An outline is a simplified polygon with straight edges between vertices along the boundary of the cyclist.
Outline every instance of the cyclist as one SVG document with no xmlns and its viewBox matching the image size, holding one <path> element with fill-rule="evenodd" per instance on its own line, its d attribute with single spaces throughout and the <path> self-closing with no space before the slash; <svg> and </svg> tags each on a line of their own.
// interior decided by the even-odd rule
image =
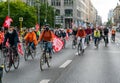
<svg viewBox="0 0 120 83">
<path fill-rule="evenodd" d="M 25 42 L 26 40 L 26 45 L 27 45 L 31 46 L 34 51 L 36 48 L 37 43 L 38 44 L 36 35 L 33 29 L 31 28 L 30 27 L 29 31 L 24 38 Z"/>
<path fill-rule="evenodd" d="M 64 47 L 65 47 L 66 41 L 66 31 L 63 29 L 61 29 L 61 38 L 64 43 Z"/>
<path fill-rule="evenodd" d="M 9 42 L 10 47 L 13 47 L 14 49 L 15 55 L 18 56 L 17 45 L 19 41 L 18 35 L 16 30 L 15 30 L 13 26 L 11 26 L 8 30 L 8 32 L 6 32 L 5 37 L 3 44 L 3 46 L 5 46 L 7 41 Z M 12 66 L 11 62 L 9 64 L 9 66 Z M 11 58 L 13 57 L 10 57 L 10 62 L 11 60 L 12 62 Z"/>
<path fill-rule="evenodd" d="M 100 31 L 97 27 L 94 31 L 94 43 L 96 47 L 96 42 L 98 41 L 99 43 L 100 37 Z"/>
<path fill-rule="evenodd" d="M 43 41 L 43 42 L 47 42 L 47 48 L 49 49 L 50 57 L 48 58 L 52 58 L 51 54 L 52 52 L 52 39 L 53 39 L 52 35 L 52 31 L 49 30 L 49 26 L 46 26 L 44 31 L 42 32 L 40 38 L 39 36 L 38 42 Z"/>
<path fill-rule="evenodd" d="M 85 30 L 87 35 L 86 39 L 88 45 L 89 44 L 90 38 L 91 33 L 92 35 L 92 30 L 89 25 L 86 30 Z"/>
<path fill-rule="evenodd" d="M 77 33 L 77 29 L 78 30 L 75 26 L 72 31 L 72 34 L 75 40 L 75 38 Z"/>
<path fill-rule="evenodd" d="M 86 34 L 85 29 L 84 31 L 83 27 L 80 26 L 77 32 L 76 38 L 77 37 L 79 41 L 82 37 L 82 50 L 84 54 L 85 45 L 84 45 Z"/>
<path fill-rule="evenodd" d="M 109 43 L 108 36 L 109 30 L 106 26 L 103 31 L 104 33 L 104 40 L 105 42 L 105 37 L 107 37 L 107 41 L 106 39 L 107 43 Z"/>
<path fill-rule="evenodd" d="M 112 40 L 115 41 L 116 30 L 113 28 L 112 27 L 111 36 Z"/>
</svg>

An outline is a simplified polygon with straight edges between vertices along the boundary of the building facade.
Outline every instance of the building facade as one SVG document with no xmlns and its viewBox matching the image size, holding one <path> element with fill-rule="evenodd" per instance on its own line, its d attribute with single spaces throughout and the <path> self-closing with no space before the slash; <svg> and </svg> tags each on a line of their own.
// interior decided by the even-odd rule
<svg viewBox="0 0 120 83">
<path fill-rule="evenodd" d="M 120 5 L 117 5 L 119 6 L 115 6 L 117 7 L 113 10 L 114 14 L 114 24 L 116 25 L 120 25 Z"/>
<path fill-rule="evenodd" d="M 54 7 L 56 15 L 55 19 L 56 17 L 56 19 L 61 18 L 61 20 L 56 20 L 55 22 L 56 24 L 60 24 L 63 25 L 64 28 L 68 28 L 66 27 L 72 28 L 73 24 L 77 26 L 79 26 L 84 23 L 91 23 L 95 24 L 96 23 L 97 15 L 97 11 L 91 2 L 91 0 L 38 0 L 42 3 L 48 3 L 49 5 Z M 27 3 L 27 4 L 31 6 L 36 4 L 35 3 L 36 0 L 21 0 L 23 1 Z"/>
<path fill-rule="evenodd" d="M 82 25 L 80 24 L 85 22 L 90 23 L 94 23 L 92 24 L 96 23 L 97 13 L 97 11 L 93 5 L 92 6 L 91 0 L 48 0 L 49 5 L 53 6 L 55 8 L 57 15 L 58 15 L 63 17 L 63 22 L 64 22 L 63 24 L 65 28 L 69 27 L 70 28 L 72 27 L 73 23 L 77 26 L 78 26 Z"/>
</svg>

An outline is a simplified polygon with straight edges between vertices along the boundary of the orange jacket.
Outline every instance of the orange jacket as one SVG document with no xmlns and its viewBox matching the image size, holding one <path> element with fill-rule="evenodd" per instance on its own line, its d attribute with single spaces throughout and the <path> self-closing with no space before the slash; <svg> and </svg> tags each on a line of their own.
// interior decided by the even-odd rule
<svg viewBox="0 0 120 83">
<path fill-rule="evenodd" d="M 114 30 L 112 30 L 112 34 L 115 34 L 117 32 Z"/>
<path fill-rule="evenodd" d="M 45 41 L 52 41 L 53 38 L 52 33 L 49 29 L 48 31 L 43 31 L 40 36 L 38 41 L 44 40 Z"/>
<path fill-rule="evenodd" d="M 81 29 L 83 30 L 78 30 L 77 35 L 75 36 L 80 37 L 86 37 L 86 33 L 85 30 Z"/>
<path fill-rule="evenodd" d="M 32 42 L 36 45 L 35 46 L 38 44 L 36 35 L 34 31 L 30 33 L 29 31 L 24 38 L 27 43 Z"/>
</svg>

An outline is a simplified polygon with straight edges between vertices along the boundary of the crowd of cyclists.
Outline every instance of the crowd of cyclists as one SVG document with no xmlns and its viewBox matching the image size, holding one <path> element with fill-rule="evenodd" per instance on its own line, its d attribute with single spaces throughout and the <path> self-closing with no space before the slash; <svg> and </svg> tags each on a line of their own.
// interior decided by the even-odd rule
<svg viewBox="0 0 120 83">
<path fill-rule="evenodd" d="M 81 39 L 82 47 L 82 51 L 84 54 L 85 48 L 85 44 L 90 45 L 90 41 L 94 41 L 94 44 L 96 48 L 98 43 L 99 44 L 102 39 L 108 44 L 109 42 L 108 37 L 110 32 L 111 34 L 111 38 L 115 43 L 115 38 L 116 32 L 114 28 L 113 27 L 111 31 L 108 27 L 103 26 L 101 27 L 92 27 L 88 25 L 87 27 L 79 26 L 80 27 L 75 27 L 75 25 L 72 29 L 66 28 L 68 29 L 61 28 L 53 29 L 51 30 L 49 26 L 50 25 L 46 25 L 40 30 L 36 30 L 35 28 L 31 28 L 23 30 L 23 32 L 21 33 L 18 32 L 15 27 L 12 26 L 6 30 L 5 30 L 2 28 L 0 28 L 0 50 L 4 49 L 5 47 L 6 49 L 6 42 L 10 43 L 9 44 L 9 47 L 13 47 L 14 48 L 14 52 L 16 57 L 19 56 L 18 49 L 17 47 L 18 43 L 26 43 L 23 46 L 25 45 L 28 46 L 30 46 L 35 52 L 37 48 L 36 46 L 40 44 L 40 45 L 44 44 L 45 41 L 47 43 L 47 47 L 50 54 L 49 55 L 50 60 L 52 57 L 52 51 L 53 51 L 52 47 L 53 39 L 53 35 L 51 34 L 55 34 L 55 36 L 56 36 L 64 42 L 64 49 L 65 47 L 66 42 L 67 44 L 66 37 L 72 38 L 75 44 L 73 45 L 76 46 L 80 41 Z M 12 56 L 9 58 L 10 60 L 8 67 L 11 67 L 12 66 L 11 62 Z M 21 40 L 21 36 L 22 34 L 22 38 Z M 41 47 L 44 48 L 44 46 Z M 41 43 L 42 42 L 44 43 Z"/>
</svg>

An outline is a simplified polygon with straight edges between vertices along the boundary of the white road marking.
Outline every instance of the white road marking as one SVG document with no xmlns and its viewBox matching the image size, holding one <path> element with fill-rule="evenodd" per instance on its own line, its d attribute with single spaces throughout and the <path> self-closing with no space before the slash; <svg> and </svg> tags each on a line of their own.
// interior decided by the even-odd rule
<svg viewBox="0 0 120 83">
<path fill-rule="evenodd" d="M 71 60 L 67 60 L 64 64 L 59 67 L 60 68 L 65 68 L 73 61 Z"/>
<path fill-rule="evenodd" d="M 41 81 L 39 82 L 41 83 L 47 83 L 51 80 L 49 79 L 45 79 Z"/>
</svg>

